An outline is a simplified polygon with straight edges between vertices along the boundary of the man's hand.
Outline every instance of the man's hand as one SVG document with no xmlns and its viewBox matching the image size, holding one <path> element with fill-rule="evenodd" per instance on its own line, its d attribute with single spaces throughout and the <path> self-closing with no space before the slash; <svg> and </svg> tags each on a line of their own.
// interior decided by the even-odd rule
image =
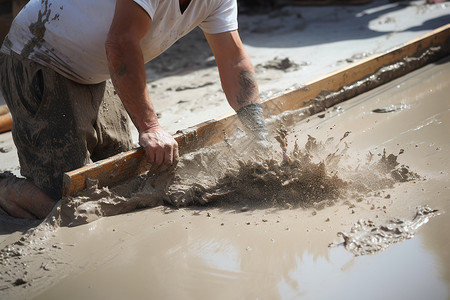
<svg viewBox="0 0 450 300">
<path fill-rule="evenodd" d="M 266 127 L 264 118 L 263 114 L 263 110 L 260 104 L 250 104 L 241 108 L 237 111 L 237 115 L 241 122 L 244 126 L 246 131 L 251 136 L 257 141 L 264 142 L 268 142 L 268 132 Z"/>
<path fill-rule="evenodd" d="M 173 136 L 164 131 L 162 127 L 158 126 L 147 130 L 139 134 L 139 141 L 140 145 L 144 148 L 148 162 L 153 165 L 152 166 L 149 172 L 156 173 L 162 172 L 175 167 L 177 165 L 179 157 L 178 150 L 178 145 L 176 141 Z"/>
</svg>

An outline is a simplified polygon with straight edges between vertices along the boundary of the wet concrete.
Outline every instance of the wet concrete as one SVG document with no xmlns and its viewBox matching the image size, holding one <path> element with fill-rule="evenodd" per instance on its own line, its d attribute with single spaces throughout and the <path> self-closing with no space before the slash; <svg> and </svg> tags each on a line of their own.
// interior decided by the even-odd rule
<svg viewBox="0 0 450 300">
<path fill-rule="evenodd" d="M 326 171 L 337 175 L 351 185 L 359 180 L 365 189 L 349 189 L 331 204 L 302 207 L 269 207 L 216 205 L 176 208 L 160 206 L 127 214 L 101 218 L 88 224 L 75 227 L 43 227 L 21 238 L 10 236 L 0 244 L 2 265 L 0 291 L 7 299 L 81 299 L 149 299 L 228 299 L 232 298 L 259 299 L 448 299 L 450 293 L 449 218 L 450 160 L 450 116 L 449 93 L 450 59 L 428 66 L 328 110 L 323 115 L 311 117 L 292 127 L 287 127 L 288 151 L 294 149 L 294 140 L 303 149 L 312 135 L 322 146 L 315 151 L 312 159 L 325 162 Z M 381 227 L 394 217 L 413 221 L 418 207 L 425 205 L 439 212 L 411 236 L 371 255 L 356 256 L 344 248 L 344 241 L 337 232 L 348 232 L 361 219 Z M 371 169 L 371 161 L 382 158 L 384 153 L 394 153 L 400 166 L 406 167 L 421 177 L 404 182 L 395 181 L 390 185 L 372 185 L 374 177 L 384 179 L 387 175 Z M 338 164 L 326 159 L 337 152 L 339 156 Z"/>
</svg>

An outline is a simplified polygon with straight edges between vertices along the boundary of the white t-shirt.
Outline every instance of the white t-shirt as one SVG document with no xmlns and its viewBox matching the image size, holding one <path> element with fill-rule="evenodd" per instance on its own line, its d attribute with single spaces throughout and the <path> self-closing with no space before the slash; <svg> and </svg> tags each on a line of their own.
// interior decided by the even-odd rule
<svg viewBox="0 0 450 300">
<path fill-rule="evenodd" d="M 2 53 L 9 54 L 11 50 L 16 53 L 53 69 L 67 77 L 81 83 L 90 84 L 98 83 L 110 78 L 104 44 L 111 24 L 115 8 L 115 0 L 31 0 L 14 20 L 9 33 L 5 39 L 1 49 Z M 141 46 L 145 61 L 149 61 L 163 52 L 179 39 L 198 26 L 205 32 L 211 34 L 231 31 L 237 29 L 237 9 L 236 0 L 192 0 L 182 15 L 179 5 L 179 0 L 133 0 L 148 13 L 152 20 L 151 27 L 141 42 Z"/>
</svg>

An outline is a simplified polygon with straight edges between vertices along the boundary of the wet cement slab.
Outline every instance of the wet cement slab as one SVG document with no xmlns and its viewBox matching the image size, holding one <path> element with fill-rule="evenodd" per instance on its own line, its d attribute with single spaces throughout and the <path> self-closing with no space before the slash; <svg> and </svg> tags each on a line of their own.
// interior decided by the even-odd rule
<svg viewBox="0 0 450 300">
<path fill-rule="evenodd" d="M 4 270 L 0 272 L 0 294 L 8 299 L 124 299 L 361 299 L 448 299 L 450 292 L 449 218 L 450 200 L 450 110 L 449 93 L 450 60 L 446 59 L 418 70 L 408 75 L 332 108 L 325 112 L 286 128 L 287 152 L 292 151 L 296 142 L 301 150 L 308 149 L 312 162 L 323 163 L 328 176 L 336 176 L 347 183 L 334 201 L 316 201 L 315 205 L 285 206 L 226 205 L 214 202 L 206 206 L 190 206 L 179 208 L 160 206 L 131 213 L 102 218 L 81 226 L 60 228 L 47 225 L 24 236 L 10 236 L 1 243 L 1 260 Z M 383 247 L 370 254 L 352 251 L 343 236 L 355 237 L 357 223 L 374 225 L 368 228 L 394 228 L 393 233 L 408 232 L 409 236 L 397 240 L 384 236 Z M 405 180 L 393 180 L 392 169 L 381 171 L 373 166 L 391 154 L 395 156 L 396 168 L 404 168 L 416 177 Z M 426 207 L 437 213 L 414 228 L 405 226 L 395 229 L 392 224 L 412 224 L 420 207 Z M 316 140 L 311 148 L 311 136 Z"/>
</svg>

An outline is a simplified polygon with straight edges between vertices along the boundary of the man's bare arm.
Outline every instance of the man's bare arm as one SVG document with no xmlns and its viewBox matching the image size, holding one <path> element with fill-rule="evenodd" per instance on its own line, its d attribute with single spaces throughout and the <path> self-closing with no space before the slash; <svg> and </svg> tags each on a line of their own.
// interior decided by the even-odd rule
<svg viewBox="0 0 450 300">
<path fill-rule="evenodd" d="M 254 69 L 250 59 L 244 48 L 237 31 L 231 31 L 229 32 L 214 34 L 210 34 L 204 33 L 206 37 L 215 57 L 218 68 L 223 89 L 230 106 L 236 111 L 240 120 L 248 130 L 252 134 L 259 140 L 267 140 L 267 133 L 261 107 L 258 86 L 256 81 Z"/>
<path fill-rule="evenodd" d="M 249 104 L 256 103 L 260 103 L 259 93 L 253 66 L 244 48 L 237 31 L 215 34 L 205 34 L 205 35 L 212 50 L 219 70 L 222 86 L 228 101 L 233 109 L 237 111 L 241 108 Z"/>
<path fill-rule="evenodd" d="M 161 171 L 166 169 L 178 160 L 178 145 L 172 136 L 163 130 L 159 123 L 147 89 L 143 54 L 140 45 L 141 40 L 149 29 L 151 25 L 151 17 L 137 4 L 131 0 L 117 0 L 115 14 L 107 38 L 105 45 L 112 81 L 118 94 L 139 132 L 139 143 L 145 150 L 148 161 L 153 164 L 153 171 Z"/>
</svg>

